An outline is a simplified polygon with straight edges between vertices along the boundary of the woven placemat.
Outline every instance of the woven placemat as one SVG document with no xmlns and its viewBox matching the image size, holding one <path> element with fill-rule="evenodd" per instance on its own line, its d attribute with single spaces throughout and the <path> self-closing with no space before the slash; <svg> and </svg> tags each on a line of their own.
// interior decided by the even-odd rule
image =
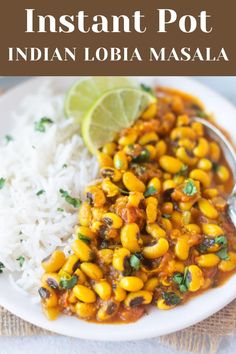
<svg viewBox="0 0 236 354">
<path fill-rule="evenodd" d="M 222 338 L 225 336 L 234 335 L 236 328 L 236 300 L 235 300 L 223 309 L 212 316 L 196 325 L 170 335 L 160 337 L 160 343 L 176 348 L 180 351 L 183 351 L 197 353 L 216 353 L 217 349 Z M 0 308 L 0 336 L 21 336 L 44 335 L 52 335 L 52 333 L 37 327 L 20 319 L 1 307 Z"/>
</svg>

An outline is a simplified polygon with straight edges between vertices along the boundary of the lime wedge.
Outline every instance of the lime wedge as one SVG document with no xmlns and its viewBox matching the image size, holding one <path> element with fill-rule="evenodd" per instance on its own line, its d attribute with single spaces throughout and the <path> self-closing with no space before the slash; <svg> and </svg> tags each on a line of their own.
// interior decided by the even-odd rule
<svg viewBox="0 0 236 354">
<path fill-rule="evenodd" d="M 132 88 L 121 88 L 119 89 L 111 90 L 102 95 L 92 106 L 82 121 L 82 134 L 84 141 L 91 153 L 96 154 L 97 150 L 107 142 L 112 141 L 118 132 L 123 129 L 131 126 L 134 121 L 140 116 L 148 105 L 156 101 L 156 98 L 143 90 Z"/>
<path fill-rule="evenodd" d="M 117 88 L 126 87 L 133 87 L 137 86 L 134 81 L 128 78 L 122 77 L 93 77 L 86 79 L 82 80 L 75 83 L 68 92 L 65 99 L 65 113 L 67 117 L 71 117 L 75 119 L 79 124 L 84 115 L 97 99 L 103 94 L 107 91 Z"/>
</svg>

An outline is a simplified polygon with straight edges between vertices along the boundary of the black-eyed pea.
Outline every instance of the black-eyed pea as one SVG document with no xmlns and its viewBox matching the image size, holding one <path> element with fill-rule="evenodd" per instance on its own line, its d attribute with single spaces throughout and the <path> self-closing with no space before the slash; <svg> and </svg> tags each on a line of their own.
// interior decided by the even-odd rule
<svg viewBox="0 0 236 354">
<path fill-rule="evenodd" d="M 49 321 L 52 321 L 57 319 L 60 313 L 60 311 L 59 307 L 52 307 L 48 308 L 44 306 L 43 307 L 43 312 Z"/>
<path fill-rule="evenodd" d="M 163 140 L 161 140 L 157 142 L 156 147 L 156 154 L 157 158 L 159 158 L 164 155 L 166 154 L 167 149 L 167 145 L 165 141 Z"/>
<path fill-rule="evenodd" d="M 75 306 L 75 311 L 78 317 L 82 319 L 90 319 L 94 317 L 96 313 L 97 309 L 95 304 L 93 303 L 88 303 L 80 302 L 79 300 Z"/>
<path fill-rule="evenodd" d="M 113 250 L 106 248 L 108 249 L 102 249 L 98 251 L 98 257 L 100 261 L 104 264 L 108 265 L 112 263 L 113 257 Z"/>
<path fill-rule="evenodd" d="M 171 305 L 167 304 L 163 298 L 159 298 L 157 301 L 157 305 L 158 309 L 163 310 L 169 310 L 173 308 L 174 306 L 175 305 Z"/>
<path fill-rule="evenodd" d="M 176 186 L 177 186 L 184 183 L 185 179 L 185 177 L 177 174 L 173 176 L 173 180 Z"/>
<path fill-rule="evenodd" d="M 161 219 L 161 223 L 163 227 L 166 232 L 170 232 L 172 229 L 173 228 L 172 225 L 171 221 L 165 217 L 162 217 Z"/>
<path fill-rule="evenodd" d="M 131 252 L 139 252 L 140 250 L 140 246 L 142 243 L 142 241 L 140 237 L 140 231 L 138 225 L 134 223 L 130 223 L 132 224 L 126 224 L 121 230 L 120 236 L 121 240 L 122 246 L 127 249 Z"/>
<path fill-rule="evenodd" d="M 156 103 L 153 103 L 149 105 L 147 109 L 146 109 L 142 115 L 142 118 L 146 120 L 151 119 L 156 115 L 157 111 L 158 108 Z"/>
<path fill-rule="evenodd" d="M 162 169 L 167 172 L 173 174 L 178 173 L 181 169 L 183 165 L 183 163 L 178 159 L 172 156 L 168 155 L 164 155 L 159 158 L 159 163 Z"/>
<path fill-rule="evenodd" d="M 219 236 L 224 235 L 224 232 L 222 228 L 216 224 L 208 223 L 206 224 L 202 224 L 202 229 L 204 234 L 208 236 L 215 237 Z"/>
<path fill-rule="evenodd" d="M 41 264 L 45 272 L 52 273 L 57 271 L 63 266 L 66 261 L 66 258 L 64 252 L 60 250 L 56 250 L 50 255 L 44 259 L 43 260 Z"/>
<path fill-rule="evenodd" d="M 155 177 L 151 179 L 148 184 L 148 188 L 154 188 L 156 192 L 156 193 L 160 193 L 161 191 L 161 182 L 159 178 Z"/>
<path fill-rule="evenodd" d="M 114 316 L 117 312 L 119 308 L 119 303 L 113 300 L 109 300 L 109 301 L 103 303 L 97 313 L 97 320 L 100 321 L 104 321 L 108 320 Z"/>
<path fill-rule="evenodd" d="M 212 168 L 212 163 L 209 159 L 205 158 L 201 158 L 198 163 L 197 167 L 202 170 L 206 171 L 210 171 Z"/>
<path fill-rule="evenodd" d="M 199 266 L 202 267 L 207 268 L 217 266 L 220 261 L 220 259 L 216 254 L 212 253 L 207 253 L 209 254 L 204 254 L 198 257 L 196 257 L 196 261 Z"/>
<path fill-rule="evenodd" d="M 118 151 L 114 156 L 114 167 L 119 170 L 127 170 L 128 168 L 128 159 L 124 151 Z"/>
<path fill-rule="evenodd" d="M 193 201 L 183 202 L 179 202 L 179 209 L 183 211 L 187 211 L 191 210 L 191 209 L 195 203 L 197 201 L 195 200 L 191 200 Z"/>
<path fill-rule="evenodd" d="M 106 301 L 110 299 L 111 298 L 112 290 L 111 284 L 107 281 L 103 280 L 100 281 L 95 283 L 93 287 L 94 290 L 100 298 L 104 301 Z"/>
<path fill-rule="evenodd" d="M 58 274 L 59 273 L 44 273 L 42 277 L 41 276 L 41 281 L 42 285 L 46 285 L 54 289 L 59 289 L 60 278 Z"/>
<path fill-rule="evenodd" d="M 194 155 L 200 158 L 201 158 L 205 157 L 208 153 L 209 149 L 209 145 L 208 141 L 204 138 L 199 138 L 198 143 L 198 144 L 193 150 Z"/>
<path fill-rule="evenodd" d="M 113 288 L 114 296 L 114 300 L 118 302 L 120 302 L 124 301 L 127 295 L 126 291 L 120 287 L 120 286 L 116 284 L 114 290 Z"/>
<path fill-rule="evenodd" d="M 95 220 L 95 221 L 92 222 L 91 227 L 91 231 L 95 233 L 96 234 L 97 234 L 103 225 L 104 224 L 100 221 Z"/>
<path fill-rule="evenodd" d="M 179 147 L 176 151 L 176 156 L 180 161 L 186 165 L 191 166 L 197 165 L 198 159 L 197 157 L 193 157 L 189 155 L 185 147 Z"/>
<path fill-rule="evenodd" d="M 204 188 L 208 188 L 209 187 L 211 183 L 211 179 L 210 175 L 206 172 L 200 169 L 195 169 L 191 171 L 189 177 L 194 180 L 200 181 Z"/>
<path fill-rule="evenodd" d="M 86 276 L 85 275 L 79 267 L 74 273 L 75 276 L 76 274 L 77 278 L 77 283 L 80 284 L 84 284 L 87 280 Z"/>
<path fill-rule="evenodd" d="M 173 222 L 178 225 L 181 226 L 185 225 L 184 224 L 183 220 L 183 216 L 182 213 L 176 210 L 174 210 L 172 214 L 172 219 L 171 217 L 172 222 Z"/>
<path fill-rule="evenodd" d="M 170 179 L 166 180 L 163 182 L 162 188 L 164 192 L 165 191 L 169 189 L 174 189 L 176 186 L 176 184 L 174 180 Z"/>
<path fill-rule="evenodd" d="M 132 172 L 125 172 L 123 175 L 123 182 L 125 186 L 129 191 L 134 192 L 139 192 L 143 193 L 144 192 L 146 188 L 143 182 L 136 177 Z"/>
<path fill-rule="evenodd" d="M 202 214 L 208 218 L 212 219 L 216 219 L 218 216 L 218 212 L 211 202 L 208 200 L 204 198 L 200 198 L 198 202 L 198 206 Z"/>
<path fill-rule="evenodd" d="M 176 141 L 174 140 L 180 139 L 187 138 L 191 140 L 195 140 L 196 138 L 196 133 L 191 127 L 187 127 L 183 126 L 182 127 L 178 127 L 172 130 L 170 137 L 172 138 L 170 139 Z"/>
<path fill-rule="evenodd" d="M 104 178 L 110 178 L 112 182 L 117 182 L 121 180 L 122 176 L 121 172 L 118 170 L 114 168 L 110 167 L 103 167 L 100 171 L 101 176 Z"/>
<path fill-rule="evenodd" d="M 158 200 L 154 197 L 150 197 L 146 199 L 146 213 L 147 223 L 150 224 L 155 222 L 157 217 L 157 212 Z"/>
<path fill-rule="evenodd" d="M 123 224 L 123 220 L 117 215 L 114 213 L 109 212 L 105 214 L 104 213 L 103 220 L 108 226 L 116 229 L 120 229 L 121 228 Z"/>
<path fill-rule="evenodd" d="M 217 162 L 219 161 L 221 155 L 221 151 L 219 146 L 216 142 L 212 142 L 209 144 L 210 152 L 210 157 L 212 161 Z"/>
<path fill-rule="evenodd" d="M 54 289 L 47 285 L 43 285 L 45 286 L 40 287 L 38 291 L 39 294 L 43 305 L 47 308 L 57 307 L 58 301 L 57 295 Z"/>
<path fill-rule="evenodd" d="M 150 224 L 146 226 L 146 230 L 152 237 L 156 239 L 165 238 L 166 236 L 166 231 L 157 224 L 155 223 L 156 224 L 152 223 L 154 224 Z"/>
<path fill-rule="evenodd" d="M 124 302 L 124 303 L 126 307 L 129 307 L 133 308 L 138 306 L 150 304 L 152 300 L 153 297 L 152 292 L 146 290 L 142 290 L 140 291 L 129 293 Z"/>
<path fill-rule="evenodd" d="M 146 133 L 140 137 L 138 142 L 139 142 L 140 145 L 144 145 L 157 142 L 159 139 L 158 135 L 154 132 L 149 132 L 147 133 Z"/>
<path fill-rule="evenodd" d="M 154 259 L 162 256 L 167 253 L 167 252 L 169 248 L 169 242 L 164 238 L 160 238 L 160 239 L 143 248 L 143 253 L 144 257 L 150 259 Z"/>
<path fill-rule="evenodd" d="M 89 226 L 92 219 L 92 216 L 91 207 L 88 202 L 87 203 L 86 201 L 81 204 L 78 215 L 78 220 L 80 224 L 80 225 L 85 226 Z"/>
<path fill-rule="evenodd" d="M 192 122 L 191 126 L 193 130 L 194 130 L 198 137 L 199 136 L 203 136 L 204 134 L 204 130 L 203 125 L 199 122 Z"/>
<path fill-rule="evenodd" d="M 225 182 L 229 180 L 230 176 L 230 172 L 229 172 L 228 168 L 222 165 L 220 165 L 217 169 L 217 175 L 221 182 Z"/>
<path fill-rule="evenodd" d="M 199 234 L 201 233 L 201 229 L 199 225 L 195 224 L 189 224 L 185 226 L 185 229 L 191 233 Z"/>
<path fill-rule="evenodd" d="M 204 284 L 204 277 L 202 271 L 198 266 L 194 265 L 190 265 L 187 269 L 188 291 L 189 290 L 190 292 L 194 292 L 200 289 Z"/>
<path fill-rule="evenodd" d="M 126 268 L 127 264 L 128 262 L 129 264 L 130 251 L 126 248 L 118 248 L 117 250 L 116 248 L 113 254 L 113 259 L 112 264 L 115 269 L 121 272 L 124 272 Z"/>
<path fill-rule="evenodd" d="M 113 197 L 117 195 L 118 193 L 119 195 L 119 188 L 118 186 L 111 182 L 109 178 L 105 178 L 104 180 L 103 178 L 102 184 L 102 188 L 105 193 L 106 193 L 107 197 Z"/>
<path fill-rule="evenodd" d="M 128 201 L 128 205 L 131 206 L 138 207 L 141 201 L 142 199 L 143 201 L 144 197 L 143 193 L 139 192 L 130 192 L 129 194 Z"/>
<path fill-rule="evenodd" d="M 178 258 L 183 261 L 187 259 L 189 255 L 189 250 L 190 248 L 188 242 L 188 237 L 185 235 L 181 236 L 177 241 L 177 242 L 175 246 L 175 253 Z"/>
<path fill-rule="evenodd" d="M 103 278 L 103 273 L 100 267 L 96 264 L 89 262 L 83 262 L 80 267 L 84 274 L 90 278 L 90 279 L 98 281 L 99 280 Z"/>
<path fill-rule="evenodd" d="M 95 185 L 96 186 L 88 186 L 85 190 L 87 198 L 90 200 L 91 204 L 95 207 L 101 207 L 105 204 L 106 200 L 105 194 L 104 193 L 102 189 Z"/>
<path fill-rule="evenodd" d="M 190 140 L 191 139 L 186 138 L 182 138 L 184 139 L 180 139 L 178 142 L 178 146 L 181 147 L 187 148 L 186 149 L 191 151 L 194 147 L 195 146 L 195 142 Z"/>
<path fill-rule="evenodd" d="M 114 166 L 112 157 L 107 154 L 102 152 L 98 152 L 97 156 L 100 167 L 112 167 Z"/>
<path fill-rule="evenodd" d="M 94 291 L 86 286 L 79 284 L 73 288 L 73 292 L 77 299 L 85 303 L 92 303 L 96 302 L 96 295 Z"/>
<path fill-rule="evenodd" d="M 236 253 L 231 251 L 227 253 L 229 254 L 228 255 L 229 259 L 225 260 L 221 260 L 218 266 L 218 267 L 222 272 L 226 272 L 234 270 L 236 267 Z"/>
<path fill-rule="evenodd" d="M 147 274 L 143 271 L 141 270 L 139 270 L 137 271 L 133 274 L 142 280 L 144 284 L 147 282 L 148 278 Z"/>
<path fill-rule="evenodd" d="M 146 290 L 152 292 L 153 292 L 158 285 L 159 285 L 159 281 L 157 277 L 153 277 L 149 279 L 148 279 L 144 286 L 144 290 Z"/>
<path fill-rule="evenodd" d="M 114 155 L 116 151 L 117 146 L 116 143 L 112 142 L 111 142 L 104 144 L 104 145 L 102 149 L 102 151 L 105 155 L 114 156 Z"/>
<path fill-rule="evenodd" d="M 134 292 L 138 291 L 143 288 L 144 284 L 142 280 L 138 277 L 132 276 L 128 276 L 121 278 L 121 280 L 119 282 L 119 286 L 123 289 L 130 292 Z"/>
<path fill-rule="evenodd" d="M 156 156 L 156 148 L 152 145 L 149 144 L 144 147 L 149 151 L 150 156 L 150 160 L 154 160 Z"/>
<path fill-rule="evenodd" d="M 83 241 L 79 239 L 75 239 L 71 246 L 71 247 L 76 256 L 82 261 L 85 262 L 92 260 L 94 255 L 93 252 L 89 246 Z"/>
<path fill-rule="evenodd" d="M 119 144 L 124 146 L 129 145 L 131 145 L 135 143 L 138 137 L 138 133 L 134 129 L 130 129 L 127 134 L 127 135 L 122 136 L 119 140 L 118 142 Z"/>
<path fill-rule="evenodd" d="M 208 199 L 212 199 L 218 196 L 219 193 L 217 189 L 215 188 L 207 188 L 209 189 L 205 189 L 203 192 L 203 196 Z"/>
<path fill-rule="evenodd" d="M 189 124 L 189 116 L 185 114 L 181 115 L 180 114 L 177 118 L 177 126 L 184 126 Z"/>
</svg>

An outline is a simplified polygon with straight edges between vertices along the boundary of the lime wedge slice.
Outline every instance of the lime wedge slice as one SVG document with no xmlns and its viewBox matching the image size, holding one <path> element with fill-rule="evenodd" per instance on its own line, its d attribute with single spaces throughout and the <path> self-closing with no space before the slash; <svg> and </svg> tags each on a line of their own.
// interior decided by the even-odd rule
<svg viewBox="0 0 236 354">
<path fill-rule="evenodd" d="M 132 80 L 128 78 L 122 77 L 92 77 L 87 79 L 82 80 L 75 83 L 68 92 L 65 99 L 65 112 L 66 116 L 74 118 L 76 122 L 80 123 L 84 115 L 97 99 L 103 94 L 107 91 L 117 88 L 126 87 L 137 87 L 137 84 Z"/>
<path fill-rule="evenodd" d="M 139 89 L 131 88 L 121 88 L 119 89 L 111 90 L 102 95 L 92 106 L 82 121 L 82 134 L 84 141 L 91 153 L 96 154 L 97 150 L 107 142 L 112 141 L 118 132 L 123 129 L 131 126 L 134 121 L 141 115 L 148 105 L 155 102 L 156 98 L 148 93 Z"/>
</svg>

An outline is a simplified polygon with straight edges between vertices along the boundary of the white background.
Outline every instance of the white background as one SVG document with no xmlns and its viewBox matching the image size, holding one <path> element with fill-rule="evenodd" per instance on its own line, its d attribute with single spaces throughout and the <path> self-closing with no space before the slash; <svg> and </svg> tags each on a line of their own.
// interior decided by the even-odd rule
<svg viewBox="0 0 236 354">
<path fill-rule="evenodd" d="M 20 353 L 27 354 L 40 354 L 44 353 L 57 354 L 120 354 L 126 353 L 131 354 L 175 354 L 179 352 L 163 346 L 159 344 L 158 339 L 145 340 L 141 341 L 116 343 L 106 342 L 107 343 L 82 340 L 60 336 L 34 336 L 32 337 L 24 337 L 20 338 L 12 337 L 0 337 L 0 354 L 16 354 Z M 236 77 L 195 77 L 195 79 L 211 87 L 223 95 L 236 105 Z M 236 352 L 236 333 L 234 336 L 223 339 L 219 349 L 218 354 L 232 354 Z M 26 79 L 24 78 L 1 77 L 0 80 L 0 88 L 7 89 Z M 119 326 L 117 326 L 117 330 L 119 330 Z"/>
</svg>

